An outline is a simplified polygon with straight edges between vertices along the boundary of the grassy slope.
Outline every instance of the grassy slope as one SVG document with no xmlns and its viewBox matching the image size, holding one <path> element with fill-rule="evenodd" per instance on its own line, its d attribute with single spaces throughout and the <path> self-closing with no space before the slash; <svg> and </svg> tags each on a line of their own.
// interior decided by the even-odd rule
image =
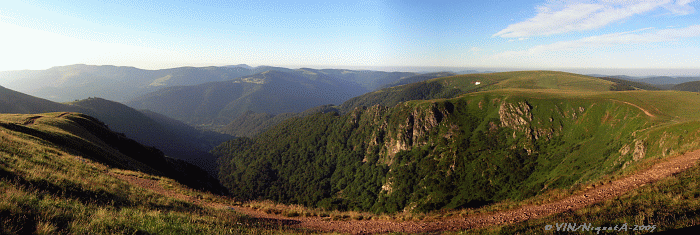
<svg viewBox="0 0 700 235">
<path fill-rule="evenodd" d="M 557 117 L 552 108 L 558 107 L 562 110 L 574 111 L 579 108 L 584 108 L 579 119 L 566 124 L 575 128 L 565 131 L 563 137 L 569 143 L 575 143 L 580 136 L 586 137 L 574 145 L 577 149 L 573 153 L 567 149 L 546 149 L 567 155 L 549 165 L 554 169 L 544 175 L 535 175 L 546 180 L 539 183 L 554 183 L 563 178 L 579 178 L 572 183 L 554 190 L 549 189 L 541 195 L 518 202 L 509 200 L 474 211 L 510 208 L 527 203 L 540 203 L 568 195 L 589 185 L 596 184 L 632 173 L 662 158 L 675 155 L 700 147 L 694 140 L 700 137 L 700 94 L 672 91 L 632 91 L 616 92 L 610 91 L 613 82 L 575 74 L 536 71 L 538 72 L 521 72 L 463 75 L 434 79 L 427 82 L 437 82 L 446 87 L 473 92 L 462 95 L 460 99 L 476 101 L 485 97 L 514 101 L 523 100 L 533 103 L 533 117 Z M 652 222 L 671 228 L 696 224 L 697 216 L 687 214 L 697 208 L 694 203 L 681 204 L 697 198 L 696 190 L 679 196 L 680 189 L 699 176 L 694 173 L 684 173 L 691 176 L 679 181 L 670 180 L 675 191 L 649 192 L 635 201 L 616 203 L 617 212 L 606 212 L 610 207 L 594 206 L 593 212 L 582 212 L 592 219 L 592 213 L 601 221 L 619 217 L 627 221 L 631 218 L 640 218 L 635 214 L 640 211 L 629 205 L 639 207 L 638 202 L 646 198 L 686 197 L 680 201 L 673 199 L 669 209 L 654 206 L 655 201 L 643 203 L 645 210 L 663 212 L 666 223 L 656 220 Z M 416 106 L 445 101 L 449 99 L 434 99 L 427 101 L 412 101 L 400 103 L 406 106 Z M 635 145 L 638 141 L 643 148 L 643 157 L 633 161 Z M 668 223 L 668 217 L 677 214 L 687 219 L 680 222 Z M 528 231 L 521 224 L 514 227 L 519 231 Z M 376 94 L 392 90 L 388 89 L 371 93 Z M 514 231 L 509 226 L 501 231 Z M 459 213 L 464 214 L 474 213 L 468 210 Z M 474 81 L 480 81 L 482 85 L 475 85 Z M 625 147 L 631 148 L 624 155 Z M 535 234 L 541 230 L 529 230 Z M 577 217 L 568 216 L 567 221 Z M 536 225 L 527 228 L 539 229 Z M 652 186 L 656 188 L 667 186 Z"/>
<path fill-rule="evenodd" d="M 213 137 L 207 136 L 198 139 L 195 135 L 202 135 L 205 133 L 190 133 L 184 136 L 177 133 L 178 128 L 173 126 L 167 126 L 167 118 L 158 119 L 154 118 L 120 103 L 98 98 L 91 98 L 68 103 L 72 106 L 77 107 L 84 108 L 83 113 L 93 116 L 106 123 L 113 129 L 123 133 L 128 137 L 148 146 L 153 146 L 164 152 L 167 155 L 174 158 L 185 160 L 202 168 L 214 175 L 216 175 L 218 168 L 215 157 L 208 153 L 208 149 L 199 146 L 209 140 L 216 141 Z M 218 141 L 222 143 L 225 139 Z"/>
<path fill-rule="evenodd" d="M 228 211 L 212 210 L 161 196 L 152 192 L 128 185 L 123 182 L 105 175 L 105 171 L 130 174 L 143 174 L 111 169 L 101 164 L 67 152 L 63 148 L 18 132 L 2 129 L 1 135 L 0 187 L 2 191 L 0 203 L 0 221 L 4 233 L 22 233 L 33 232 L 50 234 L 58 232 L 91 233 L 182 233 L 269 233 L 288 232 Z M 486 91 L 471 95 L 498 94 L 511 97 L 522 96 L 532 99 L 555 99 L 582 102 L 591 106 L 604 103 L 613 108 L 624 108 L 634 116 L 648 121 L 645 130 L 636 132 L 636 137 L 648 139 L 647 159 L 637 165 L 642 166 L 647 165 L 657 158 L 681 153 L 699 146 L 691 140 L 697 139 L 700 126 L 700 96 L 692 93 L 667 91 L 659 92 L 602 92 L 602 86 L 593 86 L 591 90 L 585 82 L 569 83 L 563 87 L 578 87 L 584 89 L 563 91 L 515 89 Z M 700 171 L 697 167 L 675 177 L 656 184 L 643 187 L 617 200 L 613 200 L 591 206 L 586 209 L 513 225 L 477 231 L 491 233 L 541 233 L 543 226 L 552 222 L 588 222 L 602 224 L 617 224 L 622 222 L 664 225 L 660 230 L 697 224 L 697 212 L 700 206 L 697 202 L 700 189 L 696 182 L 700 177 Z M 62 120 L 54 120 L 44 124 L 42 131 L 54 131 L 73 136 L 72 131 L 66 132 Z M 0 119 L 18 124 L 30 116 L 17 116 L 3 115 Z M 536 203 L 557 196 L 550 193 L 525 201 Z M 648 117 L 636 107 L 622 104 L 618 101 L 629 102 L 651 112 L 655 117 Z M 561 86 L 560 82 L 549 82 L 535 83 L 535 88 Z M 498 81 L 498 78 L 460 76 L 485 81 Z M 533 86 L 531 81 L 510 81 L 519 86 Z M 446 81 L 470 86 L 469 81 L 454 79 Z M 637 168 L 631 167 L 619 174 L 626 174 Z M 604 117 L 605 109 L 600 109 L 599 117 Z M 500 206 L 505 208 L 518 204 Z M 425 101 L 413 101 L 418 104 Z"/>
<path fill-rule="evenodd" d="M 567 90 L 538 90 L 544 87 L 553 88 L 562 87 L 556 82 L 537 81 L 533 82 L 523 79 L 494 85 L 493 87 L 513 87 L 536 88 L 532 90 L 513 89 L 488 91 L 484 93 L 499 93 L 511 95 L 523 95 L 540 98 L 567 97 L 593 104 L 601 103 L 607 100 L 628 105 L 627 103 L 637 105 L 633 109 L 643 108 L 655 117 L 649 117 L 645 128 L 638 130 L 629 130 L 635 132 L 632 136 L 644 142 L 646 147 L 646 158 L 636 165 L 612 174 L 603 175 L 595 181 L 580 184 L 564 190 L 553 190 L 542 195 L 519 202 L 507 202 L 480 209 L 487 210 L 510 208 L 527 203 L 542 203 L 568 195 L 589 185 L 593 185 L 626 175 L 652 164 L 659 159 L 680 154 L 700 147 L 696 139 L 700 138 L 700 94 L 687 92 L 665 91 L 643 91 L 603 92 L 601 87 L 583 85 L 583 89 Z M 578 211 L 569 212 L 507 226 L 500 226 L 474 231 L 466 231 L 462 233 L 515 234 L 541 234 L 545 226 L 557 223 L 591 223 L 596 226 L 621 225 L 625 223 L 641 225 L 657 225 L 655 232 L 698 225 L 700 205 L 697 199 L 700 194 L 700 187 L 696 183 L 700 176 L 700 168 L 694 167 L 688 171 L 655 184 L 645 186 L 619 198 L 595 204 Z M 611 165 L 607 162 L 595 162 L 604 168 Z M 628 120 L 619 120 L 619 124 L 626 124 Z M 588 154 L 594 155 L 596 150 L 592 148 Z M 583 90 L 599 90 L 602 92 L 588 92 Z M 576 82 L 574 87 L 585 82 Z M 565 175 L 566 171 L 556 173 Z M 641 116 L 646 114 L 637 111 Z M 613 121 L 618 118 L 607 119 Z M 620 154 L 613 152 L 613 156 Z"/>
<path fill-rule="evenodd" d="M 439 83 L 443 86 L 466 91 L 480 89 L 487 91 L 469 93 L 457 98 L 434 100 L 417 100 L 400 103 L 386 111 L 355 109 L 351 115 L 358 115 L 358 128 L 348 127 L 342 123 L 353 122 L 348 115 L 337 117 L 316 117 L 292 120 L 255 140 L 255 149 L 275 149 L 271 155 L 256 150 L 232 152 L 236 159 L 269 161 L 279 173 L 283 185 L 302 185 L 303 182 L 291 182 L 298 177 L 287 164 L 278 163 L 280 156 L 310 156 L 314 159 L 335 158 L 320 151 L 310 154 L 300 153 L 293 148 L 302 142 L 328 150 L 322 140 L 327 137 L 330 143 L 343 142 L 323 131 L 324 127 L 333 130 L 342 129 L 348 132 L 347 148 L 336 154 L 350 164 L 361 159 L 349 159 L 351 149 L 367 154 L 365 159 L 377 160 L 391 166 L 393 173 L 376 173 L 388 179 L 395 178 L 402 182 L 398 194 L 387 193 L 386 197 L 373 186 L 369 186 L 379 198 L 369 196 L 362 199 L 363 210 L 374 204 L 378 209 L 397 210 L 391 204 L 403 209 L 407 200 L 400 197 L 404 194 L 422 210 L 445 208 L 458 208 L 475 200 L 521 199 L 535 194 L 543 188 L 559 188 L 587 182 L 636 163 L 640 159 L 629 154 L 615 158 L 612 154 L 627 146 L 634 147 L 637 140 L 631 134 L 636 130 L 649 127 L 653 121 L 635 106 L 594 95 L 607 94 L 612 82 L 579 75 L 555 72 L 515 72 L 484 75 L 466 75 L 431 80 L 427 84 Z M 386 153 L 390 151 L 378 150 L 379 156 L 374 156 L 366 146 L 372 145 L 368 139 L 379 129 L 386 132 L 386 137 L 379 146 L 396 145 L 391 139 L 398 140 L 409 149 L 399 157 Z M 502 106 L 521 106 L 519 115 L 529 121 L 513 126 L 502 119 Z M 351 177 L 335 176 L 339 168 L 350 171 L 346 165 L 340 165 L 332 174 L 331 184 L 348 194 L 358 190 L 354 186 L 343 185 L 342 181 L 357 181 Z M 431 117 L 420 114 L 451 106 L 455 107 L 440 125 L 422 123 Z M 298 190 L 310 190 L 306 193 L 288 192 L 279 198 L 290 198 L 310 206 L 316 201 L 288 194 L 305 195 L 315 190 L 312 185 Z M 455 181 L 444 182 L 445 187 L 432 189 L 437 179 L 431 179 L 425 172 L 444 178 L 455 177 Z M 407 86 L 400 86 L 378 92 L 400 97 Z M 427 130 L 405 129 L 405 124 L 416 118 L 416 127 L 431 125 Z M 315 125 L 319 133 L 296 135 L 287 133 L 307 133 L 303 125 Z M 402 133 L 422 133 L 417 136 L 404 138 Z M 231 178 L 239 184 L 251 185 L 240 178 Z M 518 164 L 513 164 L 506 156 L 519 158 Z M 411 189 L 411 185 L 425 186 L 427 190 Z M 431 198 L 442 198 L 432 205 L 426 204 Z M 388 123 L 386 130 L 380 127 L 382 120 Z M 391 165 L 394 159 L 400 159 L 401 164 Z M 295 164 L 312 164 L 316 163 L 294 161 Z M 362 204 L 352 201 L 349 208 Z M 304 165 L 300 168 L 319 168 Z M 456 136 L 448 140 L 442 136 Z M 442 190 L 453 186 L 456 190 Z M 335 195 L 336 191 L 329 191 L 328 195 Z M 483 85 L 474 85 L 479 80 Z M 353 200 L 361 195 L 352 195 Z"/>
<path fill-rule="evenodd" d="M 87 114 L 104 122 L 113 130 L 124 134 L 128 137 L 148 146 L 154 146 L 170 157 L 187 160 L 211 172 L 216 175 L 217 168 L 215 158 L 208 153 L 209 149 L 230 138 L 223 135 L 212 135 L 189 128 L 188 132 L 182 133 L 182 130 L 187 130 L 187 126 L 179 126 L 171 125 L 170 120 L 151 115 L 146 115 L 119 103 L 99 98 L 92 98 L 66 103 L 58 103 L 24 94 L 0 86 L 0 113 L 31 113 L 35 114 L 49 112 L 77 112 Z"/>
<path fill-rule="evenodd" d="M 482 74 L 470 74 L 436 78 L 426 81 L 392 87 L 368 93 L 351 99 L 339 106 L 341 113 L 347 113 L 358 107 L 369 107 L 379 104 L 390 108 L 399 103 L 414 100 L 429 100 L 451 98 L 461 94 L 481 91 L 501 89 L 535 89 L 539 90 L 554 89 L 574 91 L 608 91 L 614 83 L 591 77 L 569 73 L 545 71 L 525 71 L 523 72 L 513 72 Z"/>
<path fill-rule="evenodd" d="M 60 117 L 61 113 L 47 113 L 30 125 L 21 125 L 34 115 L 0 114 L 0 122 L 3 126 L 0 130 L 0 234 L 67 234 L 228 234 L 294 232 L 289 230 L 245 217 L 231 211 L 206 208 L 155 193 L 126 183 L 107 174 L 126 174 L 160 180 L 160 184 L 197 194 L 212 200 L 218 197 L 208 193 L 193 191 L 171 179 L 135 171 L 158 172 L 153 167 L 138 161 L 137 156 L 127 156 L 95 137 L 101 134 L 85 128 L 74 121 L 84 117 L 77 114 L 70 114 Z M 58 140 L 83 144 L 82 149 L 73 145 L 55 145 Z M 101 158 L 87 153 L 87 148 L 100 152 Z M 39 136 L 53 136 L 50 142 Z M 123 169 L 110 168 L 118 164 Z"/>
</svg>

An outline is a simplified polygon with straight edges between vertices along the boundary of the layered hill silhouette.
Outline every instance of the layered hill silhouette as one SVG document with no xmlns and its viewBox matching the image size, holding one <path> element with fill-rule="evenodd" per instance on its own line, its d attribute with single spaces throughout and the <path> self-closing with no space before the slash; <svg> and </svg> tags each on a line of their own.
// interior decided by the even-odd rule
<svg viewBox="0 0 700 235">
<path fill-rule="evenodd" d="M 441 77 L 445 77 L 457 75 L 456 73 L 448 72 L 438 72 L 436 73 L 429 73 L 412 76 L 403 78 L 393 83 L 387 84 L 380 87 L 381 89 L 391 87 L 402 85 L 419 82 L 435 78 Z"/>
<path fill-rule="evenodd" d="M 700 92 L 700 81 L 693 81 L 689 82 L 682 83 L 675 85 L 671 88 L 672 90 L 687 91 L 696 92 Z"/>
<path fill-rule="evenodd" d="M 35 96 L 60 102 L 65 102 L 88 97 L 102 97 L 106 99 L 122 102 L 142 94 L 164 87 L 180 85 L 191 85 L 214 81 L 219 81 L 251 74 L 251 70 L 242 68 L 212 67 L 197 68 L 191 67 L 186 67 L 158 70 L 143 70 L 132 67 L 114 66 L 97 66 L 80 64 L 76 65 L 54 67 L 46 70 L 7 71 L 0 73 L 0 78 L 6 87 Z"/>
<path fill-rule="evenodd" d="M 0 127 L 5 138 L 15 138 L 18 142 L 11 141 L 3 144 L 6 153 L 19 153 L 23 151 L 30 151 L 46 147 L 54 148 L 54 152 L 47 152 L 53 155 L 71 155 L 78 159 L 82 158 L 112 167 L 127 170 L 131 170 L 171 178 L 192 188 L 223 194 L 228 192 L 218 182 L 205 171 L 182 160 L 166 157 L 159 149 L 148 147 L 128 138 L 122 134 L 111 131 L 103 122 L 84 114 L 68 112 L 54 112 L 52 113 L 26 114 L 0 114 Z M 15 172 L 5 172 L 4 178 L 11 174 L 23 173 L 15 171 Z M 25 147 L 21 145 L 22 139 L 28 143 Z M 35 144 L 36 140 L 43 141 Z M 33 172 L 23 172 L 29 174 Z"/>
<path fill-rule="evenodd" d="M 652 86 L 660 89 L 669 90 L 680 90 L 675 88 L 674 86 L 690 82 L 700 81 L 700 77 L 686 76 L 659 76 L 639 77 L 635 77 L 623 75 L 610 76 L 597 74 L 594 74 L 589 76 L 591 76 L 609 79 L 615 79 L 626 80 L 631 82 L 640 83 Z"/>
<path fill-rule="evenodd" d="M 0 112 L 5 113 L 11 113 L 30 114 L 50 112 L 77 112 L 87 114 L 101 120 L 112 129 L 148 146 L 153 146 L 161 150 L 168 156 L 189 161 L 205 169 L 213 175 L 216 175 L 217 169 L 215 157 L 208 153 L 211 147 L 232 137 L 225 135 L 209 132 L 199 131 L 169 118 L 161 116 L 151 118 L 145 114 L 119 103 L 99 98 L 90 98 L 69 103 L 58 103 L 28 95 L 5 88 L 0 86 L 0 98 L 4 102 L 0 104 Z"/>
<path fill-rule="evenodd" d="M 445 89 L 441 86 L 433 86 L 436 84 L 428 84 L 423 81 L 435 78 L 451 76 L 456 74 L 448 72 L 441 72 L 439 73 L 431 73 L 412 76 L 401 78 L 395 82 L 382 87 L 397 87 L 395 88 L 386 88 L 373 92 L 361 94 L 348 100 L 337 106 L 331 105 L 325 105 L 314 107 L 298 113 L 284 113 L 278 114 L 249 110 L 236 118 L 225 126 L 219 129 L 221 132 L 237 136 L 244 136 L 251 137 L 287 119 L 294 117 L 302 117 L 317 113 L 337 112 L 346 113 L 350 109 L 361 105 L 369 106 L 380 103 L 388 104 L 407 100 L 436 98 L 444 96 L 447 97 L 462 92 L 457 89 Z"/>
<path fill-rule="evenodd" d="M 66 102 L 87 97 L 100 97 L 119 102 L 125 102 L 137 97 L 166 87 L 195 85 L 215 81 L 224 81 L 272 70 L 288 73 L 304 73 L 312 77 L 320 74 L 360 85 L 367 90 L 374 90 L 385 84 L 393 83 L 403 77 L 415 75 L 414 73 L 335 69 L 316 70 L 312 69 L 299 69 L 295 70 L 281 67 L 265 66 L 252 67 L 244 65 L 217 67 L 181 67 L 169 69 L 153 70 L 145 70 L 132 67 L 106 65 L 102 66 L 78 64 L 66 66 L 59 66 L 44 70 L 0 71 L 0 84 L 10 89 L 38 97 L 58 102 Z"/>
<path fill-rule="evenodd" d="M 294 112 L 300 112 L 316 106 L 328 104 L 338 104 L 350 98 L 362 94 L 368 90 L 355 83 L 340 79 L 334 78 L 323 73 L 301 69 L 290 72 L 285 72 L 272 70 L 253 75 L 226 81 L 206 83 L 193 86 L 183 86 L 166 88 L 139 97 L 128 102 L 126 104 L 137 109 L 146 109 L 195 125 L 226 125 L 245 112 L 250 111 L 261 113 L 276 114 Z"/>
</svg>

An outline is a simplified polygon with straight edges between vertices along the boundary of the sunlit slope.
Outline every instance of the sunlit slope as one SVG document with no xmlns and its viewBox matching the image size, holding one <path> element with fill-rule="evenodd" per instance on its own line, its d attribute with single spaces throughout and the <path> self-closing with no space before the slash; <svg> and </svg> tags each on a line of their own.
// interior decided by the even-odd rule
<svg viewBox="0 0 700 235">
<path fill-rule="evenodd" d="M 696 140 L 700 131 L 700 96 L 693 93 L 669 91 L 610 91 L 613 82 L 585 76 L 558 72 L 530 71 L 505 73 L 467 75 L 439 78 L 420 83 L 413 88 L 431 87 L 434 95 L 455 88 L 461 92 L 448 97 L 414 100 L 401 96 L 399 90 L 412 84 L 385 89 L 372 94 L 393 93 L 395 104 L 384 108 L 384 99 L 377 99 L 380 105 L 356 106 L 343 115 L 319 114 L 304 118 L 291 119 L 251 139 L 240 139 L 223 144 L 216 151 L 222 158 L 221 181 L 230 188 L 246 188 L 232 193 L 242 198 L 275 200 L 331 208 L 392 212 L 406 210 L 426 211 L 477 206 L 497 201 L 524 199 L 552 189 L 569 189 L 621 174 L 631 172 L 648 160 L 665 157 L 698 147 Z"/>
<path fill-rule="evenodd" d="M 215 181 L 208 180 L 205 172 L 181 161 L 163 157 L 157 150 L 143 146 L 108 130 L 98 121 L 85 115 L 73 113 L 46 113 L 33 115 L 0 114 L 0 234 L 242 234 L 284 232 L 261 227 L 266 225 L 226 209 L 218 210 L 137 186 L 121 179 L 123 175 L 156 181 L 159 186 L 209 202 L 223 200 L 209 192 L 192 190 L 183 184 L 216 192 Z"/>
<path fill-rule="evenodd" d="M 16 136 L 18 141 L 24 140 L 32 140 L 38 143 L 3 147 L 4 152 L 9 154 L 5 162 L 13 162 L 11 154 L 20 154 L 46 145 L 56 149 L 56 151 L 46 150 L 52 153 L 60 151 L 59 155 L 69 154 L 101 163 L 112 167 L 130 170 L 141 171 L 145 173 L 164 176 L 179 180 L 184 184 L 197 188 L 223 193 L 217 182 L 202 170 L 181 160 L 174 159 L 167 157 L 158 149 L 151 147 L 147 147 L 118 133 L 113 132 L 103 123 L 96 119 L 86 115 L 77 113 L 59 112 L 55 113 L 33 114 L 0 114 L 0 127 L 6 136 Z M 3 142 L 3 144 L 12 144 L 13 142 Z"/>
<path fill-rule="evenodd" d="M 507 88 L 534 89 L 551 89 L 573 91 L 609 91 L 611 85 L 615 83 L 608 81 L 593 77 L 582 75 L 563 72 L 549 71 L 519 71 L 515 72 L 510 72 L 483 74 L 469 74 L 438 78 L 427 81 L 441 83 L 440 84 L 465 91 L 506 89 Z M 475 84 L 479 81 L 479 85 Z"/>
<path fill-rule="evenodd" d="M 573 91 L 610 91 L 610 86 L 615 83 L 596 78 L 582 75 L 561 72 L 541 71 L 529 71 L 525 72 L 511 72 L 499 74 L 494 74 L 501 81 L 486 89 L 520 88 L 527 89 L 549 89 Z"/>
<path fill-rule="evenodd" d="M 425 100 L 445 98 L 453 98 L 463 94 L 480 91 L 507 89 L 552 90 L 556 90 L 572 92 L 592 92 L 609 91 L 615 83 L 598 78 L 562 72 L 546 71 L 522 71 L 518 72 L 491 73 L 487 74 L 471 74 L 442 77 L 420 82 L 392 87 L 372 92 L 350 99 L 340 106 L 341 112 L 346 113 L 357 107 L 378 105 L 393 106 L 401 102 L 413 100 Z"/>
<path fill-rule="evenodd" d="M 602 161 L 592 163 L 598 165 L 595 170 L 608 167 L 624 157 L 623 153 L 641 157 L 639 161 L 617 171 L 603 176 L 603 178 L 612 178 L 619 174 L 631 173 L 650 164 L 655 160 L 674 156 L 700 148 L 700 104 L 700 94 L 689 92 L 667 91 L 642 91 L 606 92 L 584 95 L 559 92 L 541 93 L 520 90 L 521 94 L 540 97 L 570 97 L 582 100 L 589 100 L 592 105 L 599 105 L 610 100 L 618 109 L 624 107 L 640 110 L 637 114 L 646 120 L 642 128 L 634 128 L 628 138 L 628 144 L 622 146 L 618 151 L 612 152 Z M 697 199 L 700 191 L 697 185 L 700 175 L 699 167 L 696 165 L 687 171 L 654 184 L 645 185 L 616 199 L 590 205 L 580 210 L 567 212 L 553 216 L 490 229 L 482 232 L 489 234 L 541 234 L 545 225 L 559 223 L 563 221 L 584 221 L 597 226 L 631 224 L 655 225 L 657 231 L 662 231 L 693 226 L 698 226 L 697 211 L 700 206 Z M 603 146 L 598 150 L 585 147 L 598 139 L 592 138 L 581 145 L 584 150 L 578 157 L 568 158 L 572 164 L 557 166 L 560 170 L 559 177 L 567 177 L 565 173 L 577 174 L 574 167 L 584 167 L 585 155 L 596 156 L 607 146 L 626 141 L 605 139 L 599 142 L 610 142 L 604 145 L 600 144 L 592 146 Z M 627 118 L 601 118 L 600 122 L 606 125 L 629 125 L 631 120 Z M 562 188 L 563 190 L 580 189 L 583 184 L 576 187 Z M 617 133 L 619 137 L 625 138 L 625 133 Z M 698 228 L 686 232 L 696 233 Z M 607 183 L 607 179 L 596 185 Z M 496 93 L 499 91 L 492 91 L 487 93 Z"/>
<path fill-rule="evenodd" d="M 227 139 L 225 136 L 218 136 L 199 131 L 192 128 L 184 133 L 178 134 L 184 128 L 169 125 L 173 120 L 166 118 L 152 117 L 119 103 L 99 98 L 90 98 L 67 103 L 58 103 L 32 96 L 12 90 L 0 86 L 0 113 L 33 114 L 52 112 L 76 112 L 86 114 L 96 118 L 103 122 L 116 132 L 123 133 L 128 137 L 148 146 L 154 146 L 170 157 L 186 160 L 210 171 L 212 175 L 216 175 L 217 168 L 214 157 L 205 152 Z M 210 141 L 215 143 L 206 144 Z"/>
</svg>

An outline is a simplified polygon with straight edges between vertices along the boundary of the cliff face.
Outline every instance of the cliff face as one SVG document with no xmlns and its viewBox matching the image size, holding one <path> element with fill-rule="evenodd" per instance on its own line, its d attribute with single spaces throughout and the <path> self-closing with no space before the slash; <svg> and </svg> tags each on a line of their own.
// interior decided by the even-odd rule
<svg viewBox="0 0 700 235">
<path fill-rule="evenodd" d="M 241 197 L 273 199 L 282 198 L 286 202 L 340 209 L 344 208 L 373 211 L 428 210 L 477 206 L 494 201 L 532 196 L 546 188 L 569 187 L 574 184 L 592 180 L 644 158 L 646 142 L 638 142 L 632 131 L 642 129 L 650 125 L 647 117 L 638 111 L 608 100 L 545 99 L 515 96 L 502 96 L 478 94 L 455 99 L 405 102 L 392 107 L 376 106 L 357 108 L 345 115 L 319 114 L 287 121 L 245 143 L 234 143 L 221 147 L 222 169 L 226 168 L 222 181 L 231 188 L 260 185 L 261 193 L 253 191 Z M 267 176 L 244 177 L 261 174 L 250 170 L 258 168 L 271 173 Z M 249 181 L 255 179 L 270 178 L 275 181 Z M 297 195 L 318 195 L 314 199 Z"/>
<path fill-rule="evenodd" d="M 459 125 L 450 119 L 455 109 L 454 104 L 448 101 L 439 103 L 433 102 L 424 105 L 414 106 L 399 105 L 391 109 L 378 105 L 367 108 L 357 108 L 350 114 L 349 123 L 355 125 L 359 123 L 361 119 L 367 119 L 366 123 L 374 123 L 371 137 L 366 140 L 368 149 L 381 145 L 379 153 L 384 159 L 383 163 L 389 165 L 393 164 L 393 158 L 399 151 L 407 151 L 418 147 L 435 144 L 443 139 L 449 142 L 455 135 L 464 134 Z M 519 143 L 510 148 L 522 148 L 532 154 L 534 142 L 541 138 L 545 141 L 551 139 L 564 128 L 560 123 L 554 123 L 553 117 L 533 117 L 532 111 L 535 107 L 524 101 L 509 102 L 498 100 L 493 100 L 490 106 L 497 106 L 498 119 L 488 119 L 486 128 L 490 134 L 494 134 L 506 131 L 513 134 L 507 136 Z M 585 109 L 581 106 L 578 110 L 568 110 L 568 114 L 563 117 L 574 121 L 577 116 L 582 114 Z M 495 110 L 484 110 L 484 102 L 479 102 L 478 106 L 482 111 L 493 112 Z M 470 112 L 467 107 L 458 107 L 465 112 Z M 540 126 L 545 122 L 550 122 L 549 126 Z M 389 121 L 396 125 L 389 125 Z"/>
</svg>

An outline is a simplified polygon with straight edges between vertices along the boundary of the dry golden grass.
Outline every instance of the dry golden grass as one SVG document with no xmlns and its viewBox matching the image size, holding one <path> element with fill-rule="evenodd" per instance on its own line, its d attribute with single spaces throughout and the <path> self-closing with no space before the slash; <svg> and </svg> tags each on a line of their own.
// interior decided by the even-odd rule
<svg viewBox="0 0 700 235">
<path fill-rule="evenodd" d="M 142 188 L 133 186 L 127 182 L 113 177 L 108 172 L 139 177 L 146 179 L 158 180 L 162 184 L 186 194 L 198 195 L 205 200 L 229 200 L 215 195 L 190 189 L 171 179 L 135 171 L 112 168 L 103 164 L 66 151 L 71 146 L 56 146 L 39 138 L 23 133 L 0 127 L 0 215 L 0 234 L 131 234 L 135 233 L 160 234 L 290 234 L 308 233 L 302 230 L 293 229 L 244 216 L 231 210 L 221 210 L 203 207 Z M 44 133 L 50 133 L 56 136 L 73 136 L 72 131 L 66 131 L 68 123 L 61 120 L 46 120 L 61 114 L 42 114 L 43 118 L 37 119 L 34 124 L 26 127 Z M 31 115 L 0 115 L 0 123 L 11 123 L 24 121 Z"/>
</svg>

